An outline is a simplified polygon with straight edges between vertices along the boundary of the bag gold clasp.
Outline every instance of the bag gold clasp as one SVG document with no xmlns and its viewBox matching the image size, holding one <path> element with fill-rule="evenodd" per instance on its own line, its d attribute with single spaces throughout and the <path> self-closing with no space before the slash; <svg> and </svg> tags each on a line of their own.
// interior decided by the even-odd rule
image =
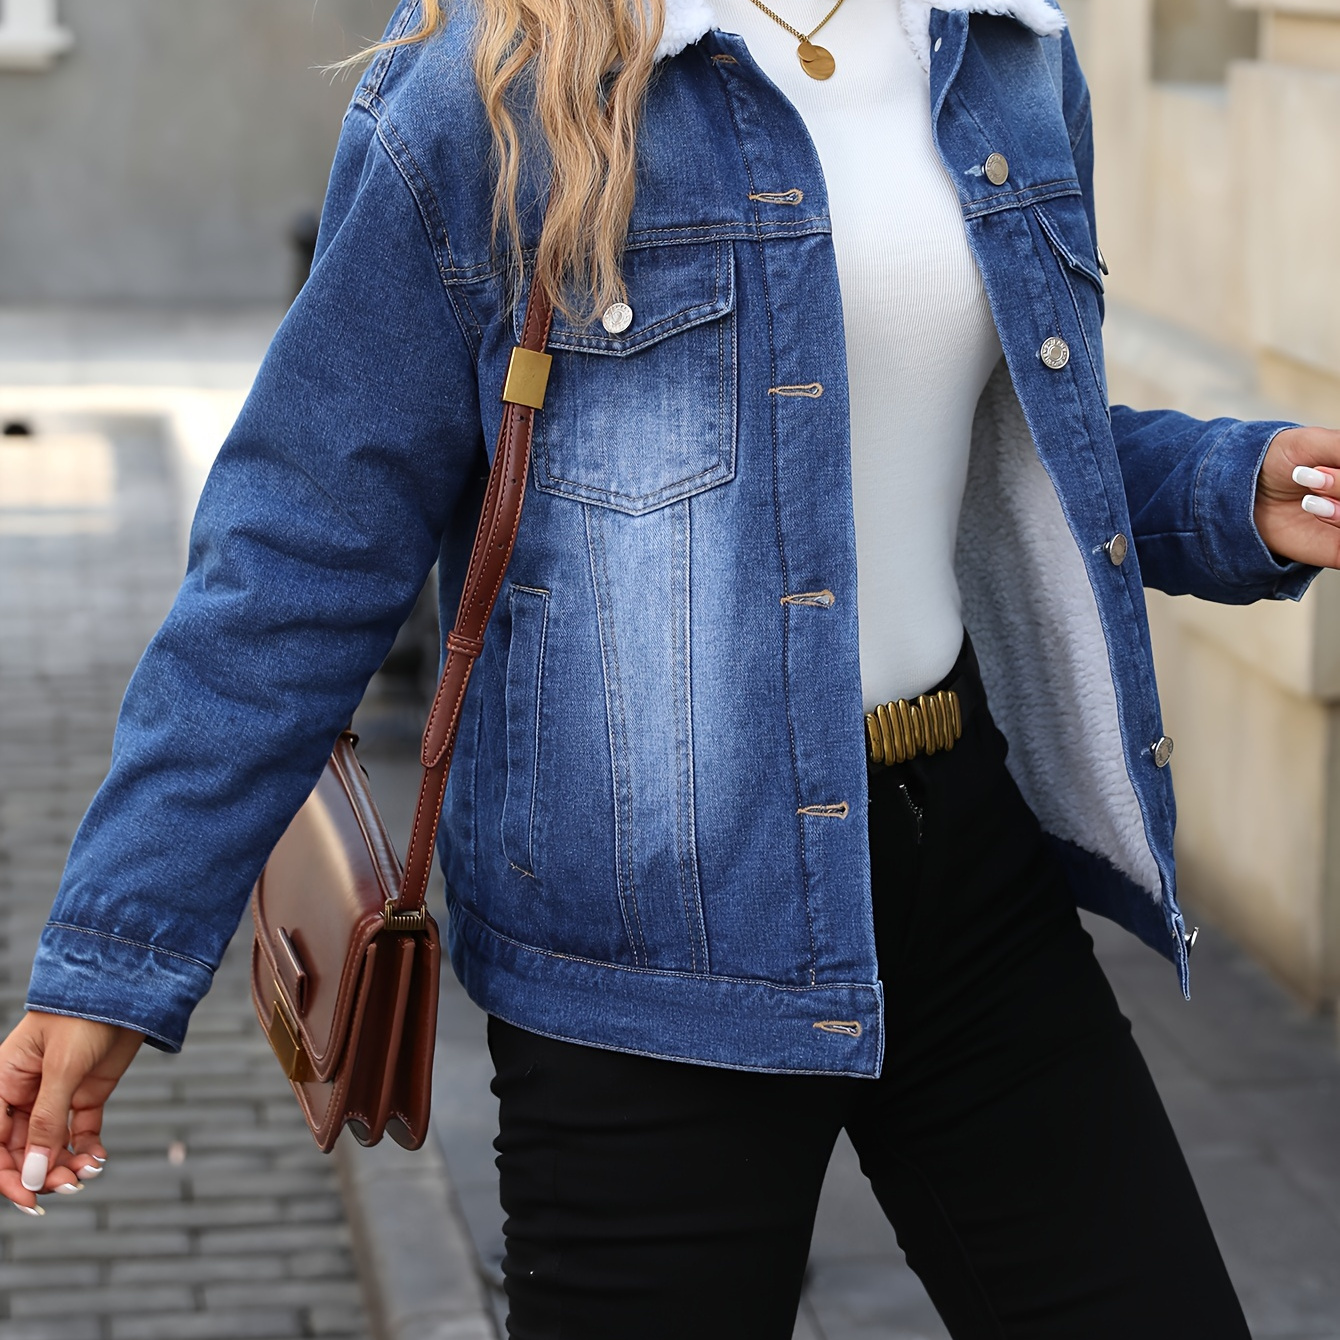
<svg viewBox="0 0 1340 1340">
<path fill-rule="evenodd" d="M 270 1025 L 267 1031 L 268 1040 L 286 1076 L 293 1082 L 309 1082 L 315 1078 L 309 1059 L 302 1045 L 296 1025 L 291 1018 L 280 985 L 275 982 L 275 997 Z"/>
</svg>

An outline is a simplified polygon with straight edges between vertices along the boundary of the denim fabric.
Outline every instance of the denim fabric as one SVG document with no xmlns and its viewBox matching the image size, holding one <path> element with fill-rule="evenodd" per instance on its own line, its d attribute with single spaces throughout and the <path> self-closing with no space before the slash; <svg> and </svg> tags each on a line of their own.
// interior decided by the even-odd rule
<svg viewBox="0 0 1340 1340">
<path fill-rule="evenodd" d="M 875 1076 L 883 1063 L 883 1011 L 872 928 L 843 326 L 823 175 L 801 120 L 735 36 L 714 31 L 663 64 L 649 94 L 627 264 L 633 323 L 623 334 L 556 321 L 554 366 L 515 557 L 468 697 L 441 831 L 454 966 L 475 1000 L 531 1032 L 657 1056 L 762 1070 Z M 378 57 L 357 88 L 339 144 L 311 279 L 284 322 L 203 492 L 181 593 L 127 691 L 110 774 L 81 828 L 33 971 L 30 1006 L 122 1022 L 176 1049 L 270 849 L 307 793 L 437 558 L 446 617 L 452 616 L 500 408 L 498 393 L 520 318 L 490 224 L 489 130 L 473 83 L 468 6 L 432 41 Z M 1172 873 L 1172 782 L 1150 753 L 1162 731 L 1141 589 L 1147 584 L 1228 602 L 1301 594 L 1311 574 L 1275 562 L 1251 521 L 1257 467 L 1279 424 L 1213 423 L 1107 407 L 1101 349 L 1102 280 L 1095 259 L 1088 96 L 1068 37 L 1040 38 L 1013 19 L 954 11 L 931 15 L 933 120 L 1001 335 L 1007 363 L 978 413 L 982 480 L 997 470 L 1007 496 L 964 508 L 981 523 L 962 560 L 985 676 L 1025 794 L 1062 849 L 1078 901 L 1107 911 L 1186 968 Z M 1059 334 L 1072 352 L 1061 371 L 1040 361 L 1042 342 Z M 994 187 L 980 167 L 993 151 L 1009 158 L 1009 181 Z M 541 208 L 537 171 L 522 211 L 533 242 Z M 1121 531 L 1134 553 L 1117 568 L 1102 547 Z M 817 399 L 775 396 L 770 387 L 822 383 Z M 418 20 L 407 2 L 390 24 L 395 35 Z"/>
</svg>

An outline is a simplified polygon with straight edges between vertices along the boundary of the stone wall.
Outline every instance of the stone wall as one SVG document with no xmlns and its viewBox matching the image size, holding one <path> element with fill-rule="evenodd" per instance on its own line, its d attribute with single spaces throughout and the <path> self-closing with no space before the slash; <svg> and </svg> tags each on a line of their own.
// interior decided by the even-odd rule
<svg viewBox="0 0 1340 1340">
<path fill-rule="evenodd" d="M 1100 232 L 1110 266 L 1108 350 L 1114 399 L 1142 406 L 1171 405 L 1197 414 L 1278 417 L 1340 425 L 1340 136 L 1340 0 L 1260 0 L 1252 4 L 1205 0 L 1074 0 L 1067 6 L 1094 92 Z M 1227 608 L 1151 593 L 1151 615 L 1168 731 L 1175 737 L 1183 898 L 1248 944 L 1307 1001 L 1319 1006 L 1340 997 L 1340 577 L 1325 573 L 1302 604 Z M 1200 25 L 1206 51 L 1188 56 L 1188 15 Z M 1154 77 L 1170 69 L 1203 81 L 1175 82 Z M 1256 57 L 1233 60 L 1232 53 L 1255 39 Z"/>
<path fill-rule="evenodd" d="M 40 30 L 48 0 L 0 0 L 0 304 L 133 302 L 199 306 L 280 302 L 292 294 L 293 256 L 287 233 L 297 212 L 319 207 L 344 108 L 352 91 L 352 79 L 334 80 L 315 67 L 350 54 L 383 31 L 391 0 L 61 0 L 58 27 L 73 39 L 67 53 L 53 52 L 49 68 L 17 69 L 24 45 L 5 29 L 22 8 L 26 30 Z"/>
</svg>

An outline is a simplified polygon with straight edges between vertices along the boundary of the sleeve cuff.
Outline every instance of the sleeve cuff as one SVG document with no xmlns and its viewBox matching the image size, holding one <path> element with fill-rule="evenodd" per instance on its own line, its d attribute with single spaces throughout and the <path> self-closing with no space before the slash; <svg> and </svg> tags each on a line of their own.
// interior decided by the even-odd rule
<svg viewBox="0 0 1340 1340">
<path fill-rule="evenodd" d="M 213 980 L 212 968 L 199 960 L 104 932 L 53 921 L 43 929 L 33 969 L 25 1008 L 119 1025 L 143 1033 L 150 1044 L 170 1053 L 180 1051 L 191 1011 L 208 990 Z"/>
<path fill-rule="evenodd" d="M 1320 569 L 1278 559 L 1268 549 L 1257 528 L 1254 517 L 1258 476 L 1267 453 L 1277 434 L 1298 425 L 1286 422 L 1229 422 L 1202 461 L 1196 480 L 1194 503 L 1196 524 L 1207 562 L 1220 581 L 1256 598 L 1300 599 Z"/>
</svg>

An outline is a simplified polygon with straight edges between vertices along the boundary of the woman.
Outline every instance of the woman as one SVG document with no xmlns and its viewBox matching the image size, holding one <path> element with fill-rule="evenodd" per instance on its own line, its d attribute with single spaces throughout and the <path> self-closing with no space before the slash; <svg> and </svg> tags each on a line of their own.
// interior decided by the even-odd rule
<svg viewBox="0 0 1340 1340">
<path fill-rule="evenodd" d="M 776 12 L 748 0 L 480 0 L 474 8 L 406 0 L 355 93 L 334 167 L 312 279 L 282 326 L 202 497 L 185 585 L 126 694 L 111 773 L 82 826 L 34 970 L 28 1013 L 0 1050 L 4 1194 L 23 1210 L 101 1167 L 101 1108 L 142 1040 L 175 1051 L 268 852 L 307 793 L 435 559 L 450 613 L 476 512 L 482 449 L 498 428 L 501 377 L 535 276 L 559 303 L 523 526 L 467 705 L 441 833 L 455 970 L 490 1017 L 515 1337 L 790 1336 L 823 1167 L 842 1127 L 954 1337 L 1246 1336 L 1243 1318 L 1157 1095 L 1075 915 L 1076 902 L 1116 918 L 1187 972 L 1187 941 L 1172 882 L 1173 803 L 1144 613 L 1143 584 L 1227 602 L 1300 596 L 1318 565 L 1336 565 L 1340 434 L 1108 407 L 1101 351 L 1102 269 L 1094 231 L 1089 100 L 1060 11 L 1044 0 L 845 0 L 827 20 L 812 0 Z"/>
</svg>

